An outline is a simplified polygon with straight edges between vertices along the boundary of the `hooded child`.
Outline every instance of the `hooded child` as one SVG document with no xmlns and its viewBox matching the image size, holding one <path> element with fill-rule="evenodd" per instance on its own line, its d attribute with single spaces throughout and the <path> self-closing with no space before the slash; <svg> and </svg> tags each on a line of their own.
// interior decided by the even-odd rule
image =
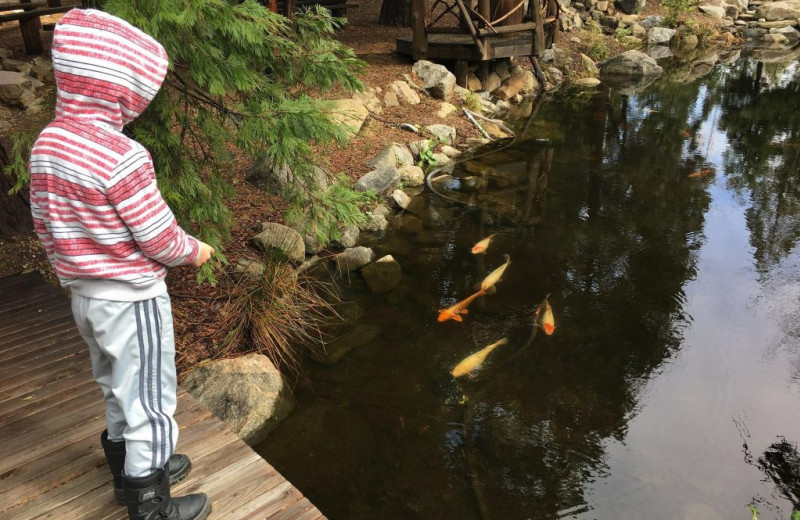
<svg viewBox="0 0 800 520">
<path fill-rule="evenodd" d="M 168 58 L 161 44 L 127 22 L 98 10 L 72 9 L 56 24 L 52 46 L 52 56 L 57 87 L 55 117 L 41 132 L 32 149 L 30 161 L 30 199 L 35 228 L 61 285 L 70 290 L 72 310 L 79 332 L 89 346 L 93 375 L 105 395 L 107 428 L 100 437 L 112 473 L 116 499 L 126 504 L 131 519 L 203 520 L 210 513 L 211 503 L 204 493 L 170 499 L 169 485 L 186 476 L 192 465 L 187 456 L 174 453 L 179 431 L 173 416 L 176 406 L 175 349 L 171 305 L 165 282 L 167 267 L 183 265 L 202 266 L 214 253 L 214 249 L 183 231 L 159 191 L 152 161 L 147 149 L 123 133 L 123 126 L 141 114 L 158 92 L 168 70 Z"/>
</svg>

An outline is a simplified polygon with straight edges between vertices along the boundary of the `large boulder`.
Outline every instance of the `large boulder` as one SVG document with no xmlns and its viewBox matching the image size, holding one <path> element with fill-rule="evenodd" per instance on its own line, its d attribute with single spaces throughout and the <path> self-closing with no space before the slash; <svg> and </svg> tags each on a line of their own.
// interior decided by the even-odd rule
<svg viewBox="0 0 800 520">
<path fill-rule="evenodd" d="M 376 293 L 385 293 L 398 286 L 401 280 L 402 272 L 400 264 L 390 255 L 386 255 L 378 260 L 362 268 L 361 272 L 365 279 L 369 288 Z"/>
<path fill-rule="evenodd" d="M 35 99 L 33 91 L 33 80 L 29 77 L 19 72 L 2 70 L 0 73 L 0 102 L 4 103 L 8 105 L 26 108 L 32 104 Z"/>
<path fill-rule="evenodd" d="M 646 5 L 646 0 L 616 0 L 615 5 L 619 10 L 628 15 L 636 14 L 642 11 Z"/>
<path fill-rule="evenodd" d="M 331 119 L 338 124 L 344 126 L 348 134 L 352 137 L 356 135 L 360 130 L 369 114 L 369 112 L 363 102 L 357 99 L 349 98 L 351 99 L 343 99 L 335 100 L 331 112 Z"/>
<path fill-rule="evenodd" d="M 720 20 L 726 16 L 726 10 L 723 6 L 707 5 L 699 5 L 698 8 L 700 11 L 715 19 Z"/>
<path fill-rule="evenodd" d="M 598 63 L 601 79 L 605 80 L 606 77 L 629 77 L 658 76 L 663 73 L 663 69 L 657 64 L 655 60 L 644 53 L 636 50 L 630 50 L 608 60 Z"/>
<path fill-rule="evenodd" d="M 359 246 L 347 249 L 335 256 L 338 271 L 341 273 L 348 273 L 358 269 L 370 263 L 374 256 L 373 250 L 367 247 Z"/>
<path fill-rule="evenodd" d="M 412 154 L 405 145 L 398 143 L 391 143 L 378 155 L 368 162 L 369 166 L 375 169 L 381 169 L 391 167 L 399 167 L 407 165 L 414 165 L 414 160 Z"/>
<path fill-rule="evenodd" d="M 400 173 L 397 167 L 391 166 L 386 166 L 367 173 L 355 182 L 353 188 L 356 191 L 365 192 L 363 191 L 373 190 L 379 195 L 385 195 L 389 193 L 399 186 L 400 178 Z"/>
<path fill-rule="evenodd" d="M 284 382 L 279 371 L 275 368 L 266 356 L 259 354 L 250 354 L 231 359 L 205 362 L 198 365 L 183 379 L 181 386 L 202 403 L 244 441 L 251 445 L 259 443 L 294 410 L 295 402 L 291 392 Z"/>
<path fill-rule="evenodd" d="M 275 166 L 269 158 L 264 157 L 255 161 L 246 172 L 245 179 L 258 188 L 267 189 L 274 194 L 282 196 L 292 189 L 313 190 L 324 191 L 328 186 L 328 173 L 315 165 L 308 179 L 295 176 L 291 169 L 285 165 Z"/>
<path fill-rule="evenodd" d="M 422 88 L 433 98 L 443 100 L 447 100 L 453 92 L 456 81 L 455 76 L 446 67 L 424 60 L 420 60 L 413 65 L 412 69 L 423 82 Z"/>
<path fill-rule="evenodd" d="M 792 19 L 797 20 L 800 16 L 800 0 L 782 0 L 784 1 L 767 2 L 758 7 L 756 11 L 756 18 L 760 19 L 764 19 L 768 21 Z"/>
<path fill-rule="evenodd" d="M 652 27 L 647 34 L 647 40 L 650 45 L 668 45 L 676 33 L 676 30 L 662 27 Z"/>
<path fill-rule="evenodd" d="M 305 259 L 306 247 L 303 238 L 299 232 L 287 226 L 281 224 L 270 222 L 265 222 L 261 224 L 261 232 L 250 239 L 250 244 L 260 251 L 266 254 L 272 254 L 276 252 L 292 261 L 299 263 Z"/>
</svg>

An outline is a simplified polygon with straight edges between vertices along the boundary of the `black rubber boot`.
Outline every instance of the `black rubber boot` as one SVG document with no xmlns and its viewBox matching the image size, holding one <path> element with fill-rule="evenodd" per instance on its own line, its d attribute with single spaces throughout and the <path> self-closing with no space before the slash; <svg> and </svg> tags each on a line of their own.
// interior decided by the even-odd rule
<svg viewBox="0 0 800 520">
<path fill-rule="evenodd" d="M 167 475 L 167 467 L 146 477 L 138 478 L 122 476 L 125 500 L 130 520 L 204 520 L 210 513 L 212 508 L 211 503 L 207 496 L 202 493 L 173 498 L 170 497 L 170 487 Z"/>
<path fill-rule="evenodd" d="M 110 441 L 108 438 L 108 433 L 105 429 L 101 435 L 101 443 L 110 469 L 113 477 L 113 483 L 115 498 L 118 503 L 123 504 L 125 503 L 124 493 L 122 479 L 122 475 L 124 467 L 126 449 L 124 441 Z M 168 459 L 169 477 L 170 486 L 184 479 L 189 473 L 192 467 L 191 462 L 188 456 L 181 454 L 174 454 Z"/>
</svg>

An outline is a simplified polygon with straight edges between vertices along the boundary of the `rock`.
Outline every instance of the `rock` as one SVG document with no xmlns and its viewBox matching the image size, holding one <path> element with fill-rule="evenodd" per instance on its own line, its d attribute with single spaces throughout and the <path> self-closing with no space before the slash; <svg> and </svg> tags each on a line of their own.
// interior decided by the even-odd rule
<svg viewBox="0 0 800 520">
<path fill-rule="evenodd" d="M 438 118 L 444 119 L 457 112 L 458 108 L 454 105 L 450 103 L 446 102 L 442 102 L 439 110 L 436 114 Z"/>
<path fill-rule="evenodd" d="M 347 132 L 351 137 L 357 135 L 369 114 L 369 112 L 362 102 L 356 99 L 340 99 L 335 101 L 331 113 L 331 119 L 338 124 L 343 125 L 347 128 Z"/>
<path fill-rule="evenodd" d="M 631 24 L 631 32 L 633 37 L 639 38 L 643 40 L 647 38 L 647 29 L 638 23 Z"/>
<path fill-rule="evenodd" d="M 552 48 L 547 48 L 549 49 L 545 49 L 542 53 L 541 58 L 542 63 L 549 63 L 555 61 L 556 57 L 555 50 Z"/>
<path fill-rule="evenodd" d="M 501 60 L 495 65 L 494 71 L 503 82 L 510 77 L 511 77 L 511 73 L 509 69 L 509 62 L 505 60 Z"/>
<path fill-rule="evenodd" d="M 282 376 L 266 356 L 259 354 L 249 354 L 235 358 L 200 363 L 188 373 L 181 383 L 181 387 L 202 403 L 244 441 L 251 445 L 259 443 L 281 422 L 289 416 L 294 409 L 295 403 L 291 390 L 284 384 Z"/>
<path fill-rule="evenodd" d="M 600 23 L 603 29 L 606 34 L 613 34 L 619 26 L 619 19 L 613 16 L 603 14 L 600 18 Z"/>
<path fill-rule="evenodd" d="M 399 167 L 405 165 L 414 165 L 414 160 L 412 154 L 405 146 L 399 143 L 391 143 L 378 155 L 368 162 L 369 166 L 376 169 L 380 169 L 392 167 Z"/>
<path fill-rule="evenodd" d="M 606 60 L 598 64 L 601 78 L 605 80 L 604 76 L 621 76 L 626 77 L 657 76 L 663 73 L 663 69 L 656 63 L 654 59 L 642 52 L 634 50 L 630 50 L 608 60 Z"/>
<path fill-rule="evenodd" d="M 769 33 L 762 36 L 762 41 L 769 43 L 785 44 L 789 44 L 789 39 L 785 36 L 781 34 Z"/>
<path fill-rule="evenodd" d="M 722 7 L 711 5 L 701 5 L 697 7 L 700 11 L 715 19 L 720 20 L 726 15 L 726 9 Z"/>
<path fill-rule="evenodd" d="M 558 69 L 554 67 L 548 67 L 546 70 L 546 76 L 550 84 L 557 88 L 563 83 L 563 73 Z"/>
<path fill-rule="evenodd" d="M 389 89 L 396 94 L 398 100 L 413 105 L 419 104 L 421 101 L 419 95 L 409 86 L 407 82 L 401 80 L 397 80 L 388 85 Z M 386 103 L 388 107 L 390 104 Z"/>
<path fill-rule="evenodd" d="M 407 165 L 400 168 L 399 167 L 401 183 L 405 186 L 410 187 L 420 186 L 424 184 L 424 172 L 421 167 L 414 165 Z"/>
<path fill-rule="evenodd" d="M 662 27 L 653 27 L 648 30 L 647 37 L 648 43 L 652 45 L 668 45 L 674 36 L 676 32 L 675 30 Z"/>
<path fill-rule="evenodd" d="M 52 61 L 41 57 L 42 56 L 35 56 L 32 61 L 32 68 L 30 75 L 41 81 L 50 83 L 54 82 L 54 74 Z"/>
<path fill-rule="evenodd" d="M 449 156 L 443 153 L 438 152 L 432 154 L 432 158 L 435 162 L 435 166 L 442 166 L 448 164 L 452 162 Z"/>
<path fill-rule="evenodd" d="M 800 31 L 799 31 L 793 27 L 784 27 L 780 28 L 773 28 L 769 29 L 769 34 L 780 34 L 787 38 L 790 41 L 795 41 L 800 40 Z"/>
<path fill-rule="evenodd" d="M 769 30 L 769 29 L 778 28 L 789 27 L 793 26 L 797 24 L 797 20 L 778 20 L 769 22 L 765 21 L 761 22 L 757 22 L 757 27 Z"/>
<path fill-rule="evenodd" d="M 502 79 L 494 72 L 490 72 L 487 78 L 485 89 L 487 92 L 491 92 L 500 87 L 502 83 Z"/>
<path fill-rule="evenodd" d="M 501 100 L 508 100 L 514 97 L 522 91 L 526 84 L 526 76 L 511 76 L 497 89 L 492 93 Z"/>
<path fill-rule="evenodd" d="M 353 350 L 369 343 L 379 336 L 382 330 L 379 326 L 371 324 L 358 324 L 349 331 L 340 337 L 325 345 L 324 351 L 316 351 L 312 352 L 312 359 L 320 363 L 330 365 L 334 364 L 347 354 Z"/>
<path fill-rule="evenodd" d="M 693 34 L 687 34 L 683 36 L 680 42 L 680 48 L 684 50 L 691 50 L 697 47 L 699 43 L 699 40 L 697 36 Z"/>
<path fill-rule="evenodd" d="M 639 17 L 637 14 L 623 14 L 618 15 L 620 22 L 626 26 L 630 26 L 638 21 Z"/>
<path fill-rule="evenodd" d="M 587 78 L 581 78 L 575 81 L 575 85 L 585 88 L 591 88 L 595 87 L 601 83 L 599 79 L 591 77 Z"/>
<path fill-rule="evenodd" d="M 33 67 L 31 63 L 26 62 L 18 60 L 8 59 L 2 59 L 2 69 L 8 71 L 20 72 L 24 75 L 29 76 L 31 71 Z"/>
<path fill-rule="evenodd" d="M 32 89 L 32 79 L 19 72 L 7 71 L 0 71 L 0 101 L 8 105 L 25 108 L 32 104 L 35 98 Z"/>
<path fill-rule="evenodd" d="M 614 4 L 619 10 L 626 14 L 630 15 L 639 13 L 646 5 L 646 0 L 616 0 Z"/>
<path fill-rule="evenodd" d="M 656 60 L 672 57 L 674 54 L 670 47 L 665 45 L 649 45 L 645 51 L 647 55 Z"/>
<path fill-rule="evenodd" d="M 399 102 L 397 94 L 392 90 L 386 92 L 384 96 L 384 105 L 387 107 L 394 107 L 399 106 Z"/>
<path fill-rule="evenodd" d="M 478 77 L 472 72 L 469 72 L 467 78 L 467 89 L 472 92 L 480 91 L 482 89 L 482 85 Z"/>
<path fill-rule="evenodd" d="M 10 58 L 13 54 L 14 53 L 10 50 L 5 48 L 0 48 L 0 59 Z"/>
<path fill-rule="evenodd" d="M 423 82 L 422 88 L 435 99 L 446 100 L 452 95 L 456 80 L 455 76 L 442 65 L 438 65 L 425 60 L 420 60 L 413 65 L 412 69 Z"/>
<path fill-rule="evenodd" d="M 411 200 L 409 196 L 406 193 L 399 189 L 395 189 L 390 195 L 388 199 L 393 206 L 401 210 L 406 209 L 409 204 Z"/>
<path fill-rule="evenodd" d="M 601 0 L 600 2 L 599 0 L 595 6 L 596 10 L 603 12 L 607 11 L 608 9 L 609 4 L 608 0 Z"/>
<path fill-rule="evenodd" d="M 800 16 L 800 0 L 784 0 L 780 1 L 769 2 L 759 6 L 756 10 L 756 17 L 768 21 L 792 19 L 797 20 Z"/>
<path fill-rule="evenodd" d="M 378 97 L 378 93 L 375 88 L 369 87 L 363 92 L 358 92 L 353 95 L 353 99 L 354 99 L 362 103 L 370 113 L 380 114 L 383 109 L 382 103 Z"/>
<path fill-rule="evenodd" d="M 361 246 L 346 249 L 334 257 L 337 266 L 337 270 L 341 273 L 349 273 L 358 269 L 370 263 L 374 256 L 373 250 L 367 247 Z"/>
<path fill-rule="evenodd" d="M 375 208 L 373 209 L 372 214 L 379 216 L 386 216 L 392 214 L 392 210 L 385 204 L 381 203 L 377 204 Z"/>
<path fill-rule="evenodd" d="M 315 166 L 310 179 L 300 179 L 295 177 L 290 168 L 284 165 L 280 167 L 274 167 L 269 159 L 266 157 L 255 161 L 248 170 L 245 175 L 246 180 L 257 187 L 270 190 L 273 194 L 283 195 L 291 188 L 297 185 L 304 189 L 320 190 L 321 191 L 326 189 L 328 185 L 328 177 L 326 172 L 320 168 Z"/>
<path fill-rule="evenodd" d="M 400 178 L 399 170 L 396 167 L 390 166 L 374 170 L 369 172 L 360 178 L 356 182 L 353 186 L 353 190 L 362 192 L 370 190 L 374 190 L 379 196 L 387 194 L 399 186 Z"/>
<path fill-rule="evenodd" d="M 359 227 L 353 224 L 340 229 L 340 236 L 337 241 L 342 247 L 346 248 L 350 248 L 354 247 L 357 243 L 359 236 L 360 232 Z"/>
<path fill-rule="evenodd" d="M 265 270 L 265 266 L 263 263 L 251 258 L 241 258 L 234 267 L 234 272 L 240 274 L 244 275 L 250 278 L 257 279 L 261 278 L 263 275 Z"/>
<path fill-rule="evenodd" d="M 388 222 L 385 216 L 373 213 L 369 215 L 369 221 L 361 226 L 361 230 L 365 233 L 367 233 L 374 237 L 380 238 L 384 236 L 388 227 Z"/>
<path fill-rule="evenodd" d="M 425 126 L 425 130 L 442 143 L 451 145 L 455 143 L 456 139 L 456 129 L 451 126 L 439 124 Z"/>
<path fill-rule="evenodd" d="M 427 149 L 429 141 L 429 139 L 423 139 L 419 140 L 416 140 L 409 143 L 409 147 L 414 157 L 419 157 L 423 150 Z"/>
<path fill-rule="evenodd" d="M 441 147 L 440 151 L 445 155 L 450 158 L 452 158 L 456 157 L 461 154 L 461 151 L 457 149 L 447 145 L 445 145 Z"/>
<path fill-rule="evenodd" d="M 302 236 L 295 230 L 287 226 L 281 224 L 269 222 L 263 222 L 261 225 L 261 232 L 250 239 L 250 244 L 263 253 L 270 254 L 277 252 L 294 262 L 301 263 L 305 258 L 305 245 Z"/>
<path fill-rule="evenodd" d="M 370 290 L 376 293 L 385 293 L 398 286 L 402 276 L 402 272 L 400 264 L 390 255 L 386 255 L 378 260 L 362 268 L 361 272 L 365 279 Z"/>
<path fill-rule="evenodd" d="M 582 53 L 580 55 L 584 72 L 592 76 L 596 76 L 599 74 L 599 70 L 594 60 L 593 60 L 588 56 Z"/>
<path fill-rule="evenodd" d="M 664 17 L 660 15 L 650 15 L 637 22 L 642 26 L 647 29 L 660 26 L 664 23 Z"/>
</svg>

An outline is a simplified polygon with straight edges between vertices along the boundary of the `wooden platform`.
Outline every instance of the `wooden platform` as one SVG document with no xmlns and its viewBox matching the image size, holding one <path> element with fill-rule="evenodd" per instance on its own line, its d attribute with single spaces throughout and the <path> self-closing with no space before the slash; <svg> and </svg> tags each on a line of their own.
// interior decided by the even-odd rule
<svg viewBox="0 0 800 520">
<path fill-rule="evenodd" d="M 125 509 L 114 501 L 110 474 L 99 441 L 104 426 L 104 408 L 101 392 L 92 378 L 88 351 L 73 322 L 68 299 L 60 289 L 47 284 L 36 274 L 0 278 L 0 520 L 42 519 L 73 520 L 79 519 L 127 520 Z M 181 430 L 178 449 L 192 458 L 193 469 L 187 478 L 173 489 L 176 495 L 200 491 L 207 493 L 213 502 L 212 519 L 236 520 L 253 519 L 311 520 L 326 518 L 297 489 L 188 394 L 180 390 L 176 418 Z"/>
<path fill-rule="evenodd" d="M 480 61 L 484 58 L 469 34 L 428 34 L 427 59 L 438 60 L 457 60 Z M 488 45 L 487 52 L 489 59 L 505 58 L 515 56 L 527 56 L 535 54 L 533 37 L 529 31 L 512 37 L 495 37 L 488 39 Z M 412 35 L 396 38 L 397 52 L 404 55 L 413 56 Z"/>
</svg>

